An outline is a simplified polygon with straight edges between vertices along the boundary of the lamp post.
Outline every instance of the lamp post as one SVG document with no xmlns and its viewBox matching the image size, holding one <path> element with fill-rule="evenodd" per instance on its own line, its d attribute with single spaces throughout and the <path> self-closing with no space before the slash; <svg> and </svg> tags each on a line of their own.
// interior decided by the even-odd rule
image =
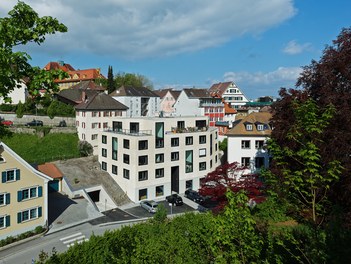
<svg viewBox="0 0 351 264">
<path fill-rule="evenodd" d="M 171 216 L 173 212 L 172 213 L 173 204 L 171 203 L 169 203 L 169 205 L 171 209 Z"/>
</svg>

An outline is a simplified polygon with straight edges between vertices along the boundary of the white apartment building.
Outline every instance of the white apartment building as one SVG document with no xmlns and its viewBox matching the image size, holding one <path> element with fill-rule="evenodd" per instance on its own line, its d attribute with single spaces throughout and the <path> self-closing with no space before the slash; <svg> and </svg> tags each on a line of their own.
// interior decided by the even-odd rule
<svg viewBox="0 0 351 264">
<path fill-rule="evenodd" d="M 218 134 L 217 129 L 208 126 L 208 117 L 192 117 L 114 118 L 112 129 L 106 129 L 99 134 L 99 151 L 98 158 L 102 169 L 108 172 L 124 191 L 132 201 L 137 202 L 141 200 L 163 198 L 173 192 L 184 193 L 186 189 L 199 189 L 201 179 L 206 176 L 208 172 L 213 171 L 220 163 L 218 155 Z"/>
<path fill-rule="evenodd" d="M 109 95 L 123 104 L 128 107 L 127 111 L 126 116 L 131 117 L 141 117 L 143 116 L 148 117 L 152 117 L 160 115 L 160 99 L 159 95 L 149 89 L 145 87 L 137 87 L 137 88 L 129 86 L 122 86 Z"/>
<path fill-rule="evenodd" d="M 271 134 L 272 128 L 270 124 L 271 113 L 267 112 L 254 112 L 246 116 L 242 117 L 242 119 L 237 121 L 233 124 L 233 128 L 228 131 L 226 135 L 228 139 L 227 147 L 228 149 L 228 163 L 236 162 L 248 168 L 242 173 L 246 174 L 253 173 L 258 173 L 261 168 L 269 168 L 270 156 L 268 152 L 264 147 L 267 140 Z"/>
<path fill-rule="evenodd" d="M 126 114 L 127 107 L 114 99 L 108 95 L 104 93 L 97 94 L 96 93 L 87 98 L 81 103 L 75 106 L 76 112 L 76 124 L 79 140 L 89 142 L 93 147 L 94 151 L 94 155 L 97 155 L 98 147 L 98 134 L 100 130 L 106 129 L 112 126 L 112 121 L 117 117 L 125 116 Z"/>
</svg>

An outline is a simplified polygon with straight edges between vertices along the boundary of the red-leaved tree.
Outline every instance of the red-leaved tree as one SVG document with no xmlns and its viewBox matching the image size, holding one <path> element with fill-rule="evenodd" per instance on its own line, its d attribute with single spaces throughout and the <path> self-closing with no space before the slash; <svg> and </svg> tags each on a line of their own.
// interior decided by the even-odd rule
<svg viewBox="0 0 351 264">
<path fill-rule="evenodd" d="M 202 182 L 199 192 L 202 196 L 206 197 L 210 197 L 211 201 L 218 205 L 213 209 L 216 211 L 221 211 L 227 203 L 226 193 L 227 187 L 234 192 L 237 192 L 243 189 L 251 200 L 257 203 L 262 202 L 264 199 L 262 192 L 263 184 L 259 179 L 258 174 L 246 174 L 244 173 L 247 168 L 239 165 L 236 161 L 232 163 L 226 163 L 218 167 L 213 171 L 207 174 L 207 175 Z"/>
</svg>

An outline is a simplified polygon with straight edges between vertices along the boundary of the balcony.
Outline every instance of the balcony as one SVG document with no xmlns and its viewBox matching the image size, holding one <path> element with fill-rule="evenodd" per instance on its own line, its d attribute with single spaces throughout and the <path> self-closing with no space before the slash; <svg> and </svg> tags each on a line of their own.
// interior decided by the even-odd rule
<svg viewBox="0 0 351 264">
<path fill-rule="evenodd" d="M 209 127 L 207 126 L 205 127 L 190 127 L 184 128 L 172 127 L 170 133 L 189 133 L 204 132 L 208 131 Z"/>
<path fill-rule="evenodd" d="M 112 133 L 128 135 L 135 136 L 148 136 L 152 135 L 152 130 L 138 130 L 121 129 L 116 129 L 114 130 L 110 128 L 102 130 L 105 132 L 109 132 Z"/>
</svg>

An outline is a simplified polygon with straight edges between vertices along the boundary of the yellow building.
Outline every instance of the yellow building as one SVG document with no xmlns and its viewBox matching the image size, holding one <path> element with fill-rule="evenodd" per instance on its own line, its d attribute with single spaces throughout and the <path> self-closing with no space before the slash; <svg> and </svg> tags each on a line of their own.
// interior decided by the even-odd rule
<svg viewBox="0 0 351 264">
<path fill-rule="evenodd" d="M 10 236 L 15 236 L 34 229 L 38 226 L 43 226 L 47 225 L 48 213 L 48 182 L 52 179 L 48 176 L 38 171 L 19 156 L 15 152 L 2 142 L 0 142 L 0 169 L 1 173 L 0 188 L 0 240 Z"/>
</svg>

